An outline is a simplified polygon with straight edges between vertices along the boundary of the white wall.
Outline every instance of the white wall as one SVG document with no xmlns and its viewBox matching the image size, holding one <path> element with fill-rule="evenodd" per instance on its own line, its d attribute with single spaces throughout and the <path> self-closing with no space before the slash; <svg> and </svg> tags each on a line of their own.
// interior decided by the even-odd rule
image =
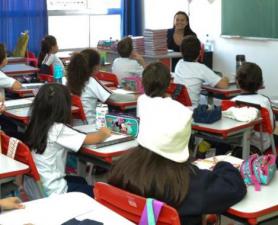
<svg viewBox="0 0 278 225">
<path fill-rule="evenodd" d="M 265 88 L 261 93 L 278 98 L 278 41 L 261 41 L 255 40 L 233 39 L 229 39 L 220 37 L 221 31 L 221 0 L 216 0 L 212 3 L 210 3 L 206 0 L 192 0 L 190 7 L 190 23 L 192 28 L 197 34 L 202 41 L 205 41 L 205 35 L 208 34 L 214 39 L 215 46 L 214 53 L 214 69 L 225 73 L 230 74 L 235 72 L 235 55 L 240 54 L 245 54 L 247 61 L 251 61 L 257 63 L 262 68 L 263 72 Z M 172 24 L 174 12 L 177 11 L 177 6 L 173 5 L 174 1 L 165 0 L 167 1 L 159 1 L 160 3 L 164 2 L 168 4 L 168 10 L 173 13 L 170 17 L 169 15 L 164 13 L 159 13 L 159 6 L 152 8 L 156 13 L 160 15 L 160 24 L 169 24 L 169 19 Z M 187 1 L 185 0 L 184 1 L 185 6 L 179 9 L 187 11 Z M 153 0 L 145 0 L 145 6 L 147 1 L 155 1 Z M 167 28 L 168 26 L 163 27 Z"/>
</svg>

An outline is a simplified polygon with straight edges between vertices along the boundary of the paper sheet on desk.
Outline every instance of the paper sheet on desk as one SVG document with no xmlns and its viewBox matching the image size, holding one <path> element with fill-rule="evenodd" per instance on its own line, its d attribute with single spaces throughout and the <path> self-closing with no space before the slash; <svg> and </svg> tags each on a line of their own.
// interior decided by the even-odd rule
<svg viewBox="0 0 278 225">
<path fill-rule="evenodd" d="M 221 155 L 217 156 L 204 159 L 198 159 L 192 163 L 195 165 L 199 168 L 202 169 L 211 169 L 215 166 L 217 162 L 222 161 L 229 162 L 237 168 L 239 168 L 243 160 L 239 158 L 233 157 L 235 156 L 225 155 Z"/>
<path fill-rule="evenodd" d="M 6 213 L 1 214 L 0 219 L 0 225 L 19 225 L 26 224 L 30 223 L 36 225 L 59 225 L 68 220 L 89 212 L 90 212 L 94 209 L 92 206 L 92 200 L 89 198 L 83 198 L 80 200 L 81 195 L 73 193 L 70 197 L 66 198 L 62 195 L 54 195 L 50 197 L 46 200 L 42 199 L 25 203 L 22 203 L 25 205 L 25 209 L 14 210 Z M 40 205 L 39 201 L 43 201 Z M 73 202 L 78 203 L 73 205 Z M 82 204 L 78 204 L 79 201 Z"/>
<path fill-rule="evenodd" d="M 116 89 L 111 91 L 114 93 L 119 94 L 135 94 L 135 92 L 133 91 L 131 91 L 123 89 Z"/>
</svg>

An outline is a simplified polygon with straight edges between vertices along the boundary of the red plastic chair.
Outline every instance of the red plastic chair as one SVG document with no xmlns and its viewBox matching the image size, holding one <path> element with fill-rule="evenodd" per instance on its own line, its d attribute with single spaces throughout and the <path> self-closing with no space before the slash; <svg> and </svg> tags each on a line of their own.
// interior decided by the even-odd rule
<svg viewBox="0 0 278 225">
<path fill-rule="evenodd" d="M 226 110 L 231 107 L 237 107 L 248 106 L 257 108 L 260 112 L 260 117 L 261 115 L 262 120 L 261 124 L 256 125 L 253 129 L 259 132 L 264 132 L 269 134 L 271 139 L 271 146 L 273 154 L 277 155 L 276 154 L 276 148 L 275 146 L 273 134 L 274 128 L 272 124 L 272 123 L 269 112 L 267 109 L 268 108 L 261 107 L 260 105 L 247 102 L 238 101 L 224 100 L 223 100 L 221 104 L 222 110 Z"/>
<path fill-rule="evenodd" d="M 166 91 L 166 92 L 172 96 L 172 98 L 176 100 L 186 106 L 192 106 L 192 103 L 189 95 L 187 91 L 187 88 L 183 85 L 181 84 L 171 83 Z"/>
<path fill-rule="evenodd" d="M 54 82 L 54 78 L 53 75 L 48 74 L 44 74 L 40 73 L 39 72 L 38 77 L 41 82 L 52 83 Z"/>
<path fill-rule="evenodd" d="M 27 50 L 25 56 L 28 64 L 35 67 L 38 67 L 38 60 L 33 52 Z"/>
<path fill-rule="evenodd" d="M 24 182 L 27 181 L 29 182 L 24 183 L 24 187 L 29 187 L 29 193 L 26 189 L 28 195 L 33 199 L 41 198 L 43 197 L 47 197 L 47 196 L 44 190 L 41 182 L 39 173 L 37 169 L 34 161 L 32 157 L 31 151 L 30 151 L 28 146 L 23 143 L 23 142 L 19 141 L 15 155 L 15 160 L 19 161 L 29 166 L 29 171 L 28 173 L 24 175 Z M 10 137 L 8 136 L 3 132 L 0 133 L 1 136 L 2 154 L 7 154 L 7 151 Z M 31 185 L 32 187 L 29 186 Z"/>
<path fill-rule="evenodd" d="M 72 93 L 71 98 L 72 105 L 78 107 L 79 110 L 78 111 L 73 113 L 74 118 L 76 118 L 82 120 L 84 124 L 88 124 L 87 120 L 83 107 L 80 97 L 81 96 L 73 95 Z"/>
<path fill-rule="evenodd" d="M 112 83 L 112 85 L 105 85 L 108 87 L 116 87 L 120 84 L 119 83 L 117 76 L 113 73 L 104 71 L 98 71 L 98 72 L 95 76 L 98 80 L 103 81 L 108 81 Z"/>
<path fill-rule="evenodd" d="M 139 223 L 141 215 L 145 206 L 146 198 L 136 195 L 102 182 L 98 182 L 95 184 L 94 191 L 95 199 L 102 204 L 131 221 L 137 224 Z M 157 225 L 180 225 L 179 215 L 175 209 L 168 205 L 164 204 L 158 219 Z"/>
<path fill-rule="evenodd" d="M 205 47 L 203 43 L 202 42 L 199 55 L 198 60 L 201 64 L 202 63 L 204 62 L 205 52 Z"/>
</svg>

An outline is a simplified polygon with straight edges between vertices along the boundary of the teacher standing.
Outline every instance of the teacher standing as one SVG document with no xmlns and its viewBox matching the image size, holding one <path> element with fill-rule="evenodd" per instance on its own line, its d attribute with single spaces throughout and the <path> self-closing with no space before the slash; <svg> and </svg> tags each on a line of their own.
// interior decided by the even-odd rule
<svg viewBox="0 0 278 225">
<path fill-rule="evenodd" d="M 173 28 L 167 30 L 167 45 L 168 49 L 171 49 L 176 52 L 180 52 L 180 46 L 182 41 L 185 36 L 190 35 L 195 35 L 196 37 L 196 34 L 191 30 L 189 22 L 189 18 L 187 14 L 186 13 L 182 11 L 179 11 L 175 14 L 174 19 L 174 24 Z M 172 61 L 172 71 L 174 71 L 175 66 L 179 59 L 180 58 L 173 58 Z"/>
</svg>

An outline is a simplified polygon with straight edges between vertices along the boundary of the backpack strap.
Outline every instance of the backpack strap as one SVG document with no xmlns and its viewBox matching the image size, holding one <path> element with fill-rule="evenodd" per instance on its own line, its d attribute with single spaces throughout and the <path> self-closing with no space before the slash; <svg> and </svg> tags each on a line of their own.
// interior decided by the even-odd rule
<svg viewBox="0 0 278 225">
<path fill-rule="evenodd" d="M 249 165 L 250 176 L 251 180 L 255 187 L 255 190 L 258 191 L 259 191 L 261 187 L 260 184 L 260 183 L 257 178 L 255 174 L 255 170 L 254 172 L 255 167 L 255 163 L 258 158 L 258 155 L 252 155 L 250 159 L 249 160 L 248 167 Z"/>
<path fill-rule="evenodd" d="M 8 150 L 7 152 L 7 156 L 13 159 L 14 159 L 17 148 L 19 141 L 18 139 L 11 137 L 9 140 Z"/>
<path fill-rule="evenodd" d="M 175 101 L 181 93 L 182 89 L 183 86 L 180 84 L 176 84 L 176 87 L 172 95 L 172 97 Z"/>
<path fill-rule="evenodd" d="M 140 219 L 139 225 L 155 225 L 157 221 L 161 210 L 164 203 L 150 198 L 147 198 L 146 202 L 142 215 Z"/>
</svg>

